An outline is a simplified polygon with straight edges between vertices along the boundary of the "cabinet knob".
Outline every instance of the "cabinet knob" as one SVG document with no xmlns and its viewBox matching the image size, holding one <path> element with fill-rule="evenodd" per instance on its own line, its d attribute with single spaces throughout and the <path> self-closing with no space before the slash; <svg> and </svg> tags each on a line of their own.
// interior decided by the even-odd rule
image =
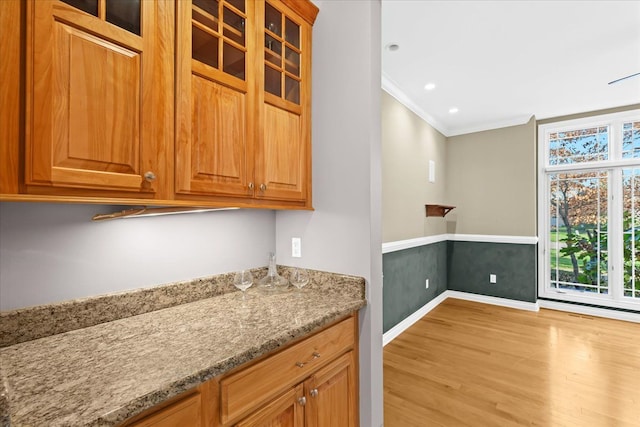
<svg viewBox="0 0 640 427">
<path fill-rule="evenodd" d="M 151 182 L 155 180 L 156 179 L 156 175 L 151 171 L 149 171 L 144 174 L 144 179 L 149 182 Z"/>
<path fill-rule="evenodd" d="M 303 396 L 303 397 L 298 398 L 298 402 L 301 406 L 305 406 L 306 404 L 306 397 Z"/>
<path fill-rule="evenodd" d="M 250 182 L 248 185 L 249 190 L 252 190 L 253 191 L 255 186 L 253 182 Z"/>
<path fill-rule="evenodd" d="M 263 192 L 266 191 L 267 187 L 266 184 L 262 183 L 264 184 L 261 184 L 259 188 L 261 189 L 259 190 Z"/>
<path fill-rule="evenodd" d="M 318 390 L 319 389 L 315 388 L 311 390 L 310 391 L 310 395 L 313 397 L 317 397 L 318 395 Z"/>
</svg>

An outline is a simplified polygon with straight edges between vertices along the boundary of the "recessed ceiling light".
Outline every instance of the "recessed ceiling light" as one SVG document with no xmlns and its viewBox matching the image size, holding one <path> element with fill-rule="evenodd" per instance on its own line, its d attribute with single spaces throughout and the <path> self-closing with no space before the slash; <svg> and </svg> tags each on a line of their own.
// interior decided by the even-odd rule
<svg viewBox="0 0 640 427">
<path fill-rule="evenodd" d="M 399 45 L 395 43 L 391 43 L 386 46 L 387 50 L 391 51 L 392 52 L 397 51 L 399 49 Z"/>
<path fill-rule="evenodd" d="M 433 83 L 427 83 L 424 87 L 425 90 L 429 91 L 435 89 L 436 85 Z"/>
<path fill-rule="evenodd" d="M 454 114 L 458 112 L 459 111 L 458 108 L 454 107 L 449 109 L 449 113 Z"/>
</svg>

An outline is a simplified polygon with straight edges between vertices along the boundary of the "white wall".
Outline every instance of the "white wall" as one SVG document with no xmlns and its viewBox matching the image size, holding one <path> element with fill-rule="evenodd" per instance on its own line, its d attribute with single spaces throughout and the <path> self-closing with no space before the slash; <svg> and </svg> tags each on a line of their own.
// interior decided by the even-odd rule
<svg viewBox="0 0 640 427">
<path fill-rule="evenodd" d="M 314 28 L 313 61 L 313 197 L 315 212 L 282 211 L 276 213 L 276 246 L 279 264 L 298 264 L 310 268 L 358 275 L 367 278 L 368 306 L 360 312 L 360 425 L 370 427 L 381 426 L 383 422 L 382 375 L 382 285 L 381 226 L 380 59 L 380 3 L 376 1 L 342 0 L 314 1 L 320 9 Z M 302 238 L 302 259 L 291 258 L 291 240 L 294 236 Z"/>
<path fill-rule="evenodd" d="M 2 202 L 0 206 L 0 309 L 5 310 L 163 284 L 267 264 L 267 253 L 275 248 L 275 216 L 273 211 L 227 211 L 91 222 L 93 214 L 120 210 L 112 206 Z"/>
</svg>

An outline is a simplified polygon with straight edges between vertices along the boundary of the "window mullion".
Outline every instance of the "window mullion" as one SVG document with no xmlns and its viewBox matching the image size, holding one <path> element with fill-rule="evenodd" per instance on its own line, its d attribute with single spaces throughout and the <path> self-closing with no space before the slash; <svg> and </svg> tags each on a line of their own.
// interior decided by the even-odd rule
<svg viewBox="0 0 640 427">
<path fill-rule="evenodd" d="M 619 167 L 609 172 L 610 178 L 610 199 L 609 218 L 608 222 L 609 228 L 609 261 L 608 265 L 609 269 L 609 292 L 613 299 L 617 301 L 622 297 L 623 291 L 623 281 L 624 277 L 623 260 L 623 226 L 622 222 L 623 202 L 622 179 L 622 171 Z"/>
</svg>

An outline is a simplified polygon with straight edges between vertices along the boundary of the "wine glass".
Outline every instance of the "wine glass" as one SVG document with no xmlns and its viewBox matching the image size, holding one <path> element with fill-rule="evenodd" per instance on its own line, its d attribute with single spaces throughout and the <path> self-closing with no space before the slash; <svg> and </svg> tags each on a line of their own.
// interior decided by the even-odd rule
<svg viewBox="0 0 640 427">
<path fill-rule="evenodd" d="M 235 287 L 239 289 L 242 293 L 242 297 L 243 303 L 246 299 L 246 293 L 245 293 L 248 288 L 252 286 L 253 282 L 253 276 L 250 270 L 241 270 L 236 273 L 234 279 L 233 283 Z"/>
<path fill-rule="evenodd" d="M 306 285 L 310 282 L 308 271 L 302 268 L 295 267 L 290 276 L 290 281 L 292 285 L 296 288 L 298 293 Z"/>
</svg>

